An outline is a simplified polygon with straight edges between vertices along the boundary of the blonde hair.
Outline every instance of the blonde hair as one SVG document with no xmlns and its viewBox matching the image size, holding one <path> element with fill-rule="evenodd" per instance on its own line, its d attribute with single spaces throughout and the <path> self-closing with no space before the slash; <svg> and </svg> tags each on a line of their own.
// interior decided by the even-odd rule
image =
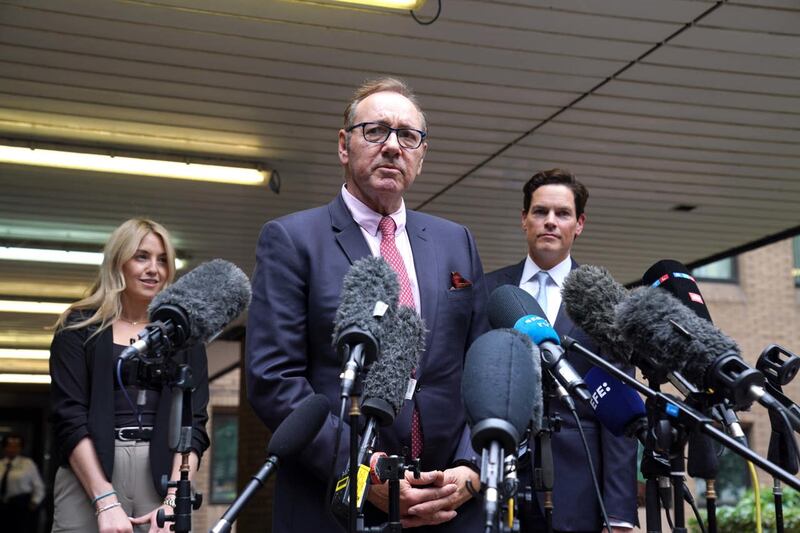
<svg viewBox="0 0 800 533">
<path fill-rule="evenodd" d="M 125 278 L 122 271 L 123 265 L 134 256 L 142 240 L 151 233 L 161 238 L 167 257 L 167 274 L 165 286 L 171 283 L 175 275 L 175 251 L 168 232 L 163 226 L 149 219 L 134 218 L 123 222 L 111 235 L 105 245 L 103 260 L 97 277 L 89 291 L 88 296 L 72 304 L 59 316 L 54 329 L 78 329 L 93 325 L 100 324 L 92 336 L 96 335 L 120 317 L 122 312 L 121 295 L 126 287 Z M 94 311 L 91 316 L 75 322 L 67 323 L 70 316 L 74 311 Z"/>
</svg>

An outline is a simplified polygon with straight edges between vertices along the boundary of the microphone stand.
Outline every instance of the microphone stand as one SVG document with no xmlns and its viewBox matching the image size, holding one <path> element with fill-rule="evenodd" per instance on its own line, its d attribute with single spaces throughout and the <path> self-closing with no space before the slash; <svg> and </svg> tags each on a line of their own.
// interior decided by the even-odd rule
<svg viewBox="0 0 800 533">
<path fill-rule="evenodd" d="M 176 481 L 169 481 L 167 474 L 162 477 L 162 487 L 167 488 L 177 487 L 176 504 L 172 514 L 166 514 L 162 508 L 158 510 L 156 518 L 158 526 L 163 528 L 166 522 L 174 522 L 173 529 L 176 533 L 189 533 L 192 528 L 191 512 L 198 509 L 202 503 L 202 494 L 198 493 L 192 495 L 191 482 L 189 478 L 190 467 L 189 456 L 191 450 L 192 424 L 193 415 L 192 408 L 192 393 L 194 385 L 191 369 L 188 364 L 179 364 L 171 374 L 170 385 L 172 392 L 172 402 L 170 414 L 169 443 L 172 452 L 181 453 L 180 479 Z"/>
<path fill-rule="evenodd" d="M 645 495 L 646 509 L 646 533 L 661 533 L 662 529 L 661 522 L 661 496 L 662 488 L 669 490 L 670 461 L 661 453 L 665 448 L 659 444 L 665 432 L 668 436 L 670 431 L 663 431 L 659 435 L 656 430 L 659 426 L 658 420 L 659 416 L 655 408 L 654 402 L 649 401 L 645 404 L 647 413 L 648 427 L 644 443 L 644 450 L 640 470 L 646 481 L 646 491 Z M 669 501 L 669 491 L 665 495 L 664 508 L 668 510 L 670 506 Z M 670 449 L 668 444 L 665 449 Z"/>
<path fill-rule="evenodd" d="M 796 489 L 800 491 L 800 480 L 793 475 L 774 463 L 763 458 L 730 436 L 714 427 L 711 419 L 677 399 L 669 395 L 655 391 L 632 378 L 589 350 L 582 346 L 573 339 L 565 336 L 563 344 L 579 352 L 593 364 L 602 368 L 653 401 L 658 412 L 662 412 L 679 424 L 691 431 L 701 431 L 719 442 L 738 455 L 760 467 L 764 470 Z"/>
<path fill-rule="evenodd" d="M 531 463 L 532 479 L 532 486 L 531 505 L 539 506 L 535 493 L 544 492 L 544 515 L 547 533 L 553 533 L 553 501 L 552 494 L 554 482 L 554 466 L 552 450 L 552 433 L 560 431 L 561 419 L 557 414 L 550 414 L 550 404 L 555 395 L 555 386 L 554 379 L 546 372 L 542 373 L 543 398 L 543 405 L 542 428 L 534 437 L 535 445 L 534 456 Z"/>
</svg>

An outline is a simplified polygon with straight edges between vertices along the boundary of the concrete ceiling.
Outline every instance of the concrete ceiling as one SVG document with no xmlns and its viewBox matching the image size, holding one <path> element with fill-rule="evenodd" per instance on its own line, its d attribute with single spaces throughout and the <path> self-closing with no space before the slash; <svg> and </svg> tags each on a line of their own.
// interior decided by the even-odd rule
<svg viewBox="0 0 800 533">
<path fill-rule="evenodd" d="M 403 77 L 416 89 L 430 120 L 430 145 L 423 173 L 406 196 L 407 206 L 465 223 L 474 232 L 487 271 L 523 258 L 525 247 L 518 223 L 522 184 L 534 171 L 557 166 L 571 169 L 590 187 L 587 227 L 574 253 L 579 262 L 605 264 L 621 282 L 634 281 L 653 261 L 668 257 L 691 263 L 800 226 L 800 4 L 795 0 L 734 1 L 640 0 L 443 0 L 442 16 L 429 26 L 418 25 L 407 12 L 337 6 L 322 1 L 236 0 L 70 0 L 0 0 L 0 140 L 13 143 L 59 143 L 110 151 L 133 151 L 256 162 L 278 170 L 283 183 L 279 196 L 264 188 L 0 165 L 0 240 L 17 244 L 53 243 L 96 250 L 120 221 L 136 214 L 153 217 L 171 229 L 190 266 L 215 256 L 229 259 L 250 273 L 259 227 L 274 216 L 328 202 L 342 184 L 335 146 L 344 106 L 353 88 L 367 77 L 386 74 Z M 93 276 L 94 268 L 0 261 L 0 296 L 73 299 Z M 0 314 L 0 348 L 23 335 L 32 346 L 48 343 L 44 327 L 53 316 Z M 424 19 L 434 14 L 437 0 L 429 0 L 417 15 Z"/>
</svg>

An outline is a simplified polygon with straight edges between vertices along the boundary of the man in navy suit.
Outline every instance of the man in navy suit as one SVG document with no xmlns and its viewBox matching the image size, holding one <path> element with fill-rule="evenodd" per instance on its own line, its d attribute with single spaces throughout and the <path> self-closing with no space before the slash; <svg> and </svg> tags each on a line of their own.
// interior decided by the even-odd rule
<svg viewBox="0 0 800 533">
<path fill-rule="evenodd" d="M 465 352 L 473 340 L 488 328 L 484 314 L 487 295 L 482 268 L 473 238 L 465 226 L 407 209 L 402 197 L 421 170 L 427 148 L 426 119 L 411 90 L 399 80 L 383 77 L 360 86 L 345 112 L 343 128 L 338 132 L 338 156 L 344 171 L 344 183 L 337 197 L 328 205 L 284 216 L 263 225 L 257 248 L 257 261 L 252 281 L 253 299 L 249 311 L 246 352 L 247 394 L 255 411 L 272 431 L 307 395 L 324 393 L 338 414 L 341 362 L 331 345 L 334 315 L 339 304 L 343 278 L 355 260 L 370 255 L 385 255 L 382 241 L 391 241 L 403 298 L 420 313 L 427 327 L 426 346 L 414 375 L 417 384 L 412 398 L 406 401 L 392 426 L 380 430 L 376 450 L 409 458 L 412 454 L 412 423 L 419 442 L 422 478 L 401 480 L 401 509 L 403 527 L 418 527 L 417 531 L 480 531 L 482 507 L 471 497 L 466 485 L 480 486 L 459 393 Z M 339 418 L 333 413 L 298 462 L 284 463 L 278 473 L 273 510 L 273 532 L 336 531 L 336 523 L 327 509 L 330 498 L 325 492 Z M 384 485 L 373 485 L 368 493 L 367 518 L 372 525 L 385 522 L 389 489 Z M 346 423 L 335 473 L 338 477 L 346 464 L 349 441 Z"/>
<path fill-rule="evenodd" d="M 549 321 L 560 335 L 568 335 L 595 352 L 594 343 L 570 319 L 561 304 L 561 288 L 568 273 L 578 265 L 571 258 L 571 246 L 583 230 L 586 218 L 584 210 L 588 195 L 588 190 L 567 171 L 555 169 L 536 173 L 523 187 L 523 207 L 520 225 L 527 238 L 528 255 L 522 262 L 502 268 L 486 276 L 488 292 L 503 284 L 518 285 L 538 299 Z M 562 422 L 560 430 L 552 434 L 552 447 L 555 478 L 553 490 L 553 528 L 558 531 L 600 531 L 602 519 L 576 422 L 570 412 L 554 399 L 549 404 L 549 413 L 558 415 Z M 592 455 L 612 531 L 619 533 L 630 531 L 636 521 L 636 441 L 625 437 L 616 437 L 601 427 L 587 405 L 579 404 L 577 409 Z M 520 511 L 522 530 L 526 532 L 544 531 L 542 497 L 540 492 L 538 501 Z M 584 375 L 591 366 L 579 355 L 567 354 L 567 358 L 579 374 Z"/>
</svg>

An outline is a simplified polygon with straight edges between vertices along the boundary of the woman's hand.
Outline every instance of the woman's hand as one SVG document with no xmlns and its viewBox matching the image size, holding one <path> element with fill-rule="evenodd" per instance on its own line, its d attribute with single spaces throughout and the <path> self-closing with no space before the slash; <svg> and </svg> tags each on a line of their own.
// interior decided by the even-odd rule
<svg viewBox="0 0 800 533">
<path fill-rule="evenodd" d="M 130 523 L 134 525 L 146 524 L 149 523 L 150 525 L 149 533 L 170 533 L 170 522 L 166 522 L 163 528 L 158 527 L 156 520 L 158 511 L 159 509 L 163 509 L 165 514 L 171 515 L 174 514 L 174 510 L 171 506 L 163 505 L 149 513 L 135 518 L 130 519 Z"/>
<path fill-rule="evenodd" d="M 126 514 L 124 510 L 120 505 L 100 513 L 97 517 L 97 521 L 99 533 L 133 533 L 133 527 L 130 519 Z"/>
</svg>

